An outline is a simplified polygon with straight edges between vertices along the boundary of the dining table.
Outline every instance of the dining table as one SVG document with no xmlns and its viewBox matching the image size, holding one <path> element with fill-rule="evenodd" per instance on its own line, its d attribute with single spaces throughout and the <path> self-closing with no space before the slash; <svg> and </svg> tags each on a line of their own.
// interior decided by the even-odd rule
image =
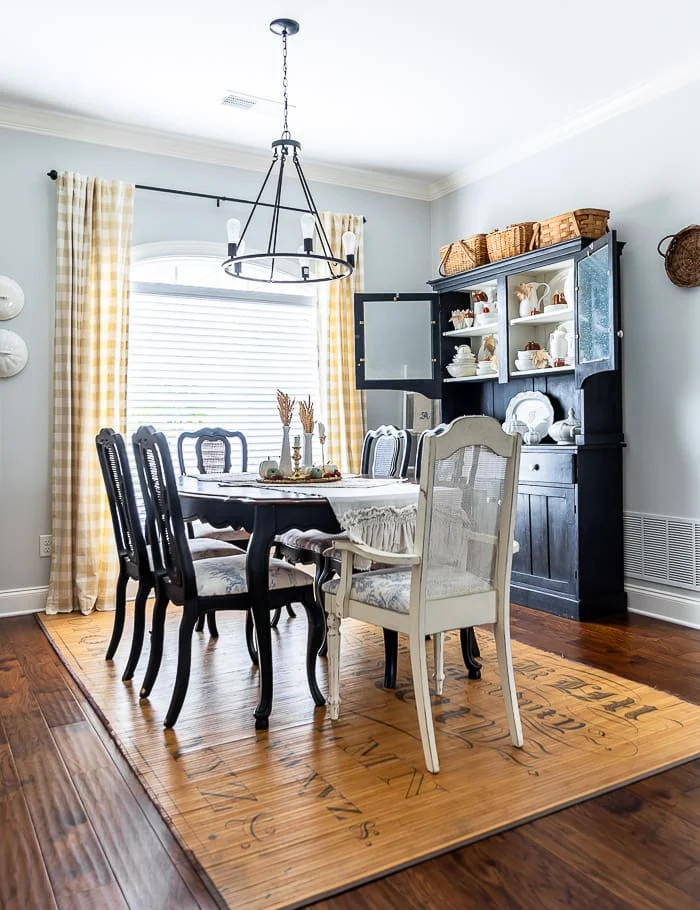
<svg viewBox="0 0 700 910">
<path fill-rule="evenodd" d="M 270 552 L 276 536 L 291 529 L 323 531 L 331 535 L 346 530 L 353 536 L 367 526 L 367 516 L 380 512 L 385 523 L 393 517 L 395 533 L 404 539 L 415 525 L 419 485 L 404 479 L 349 476 L 335 482 L 279 483 L 262 483 L 254 473 L 241 474 L 184 475 L 178 478 L 178 491 L 184 521 L 200 520 L 219 528 L 229 527 L 246 529 L 251 535 L 247 549 L 246 576 L 257 643 L 260 676 L 259 700 L 254 712 L 256 730 L 268 729 L 273 699 L 273 672 L 269 615 L 269 564 Z M 307 659 L 315 662 L 317 655 L 308 654 Z M 364 541 L 376 546 L 377 539 Z"/>
</svg>

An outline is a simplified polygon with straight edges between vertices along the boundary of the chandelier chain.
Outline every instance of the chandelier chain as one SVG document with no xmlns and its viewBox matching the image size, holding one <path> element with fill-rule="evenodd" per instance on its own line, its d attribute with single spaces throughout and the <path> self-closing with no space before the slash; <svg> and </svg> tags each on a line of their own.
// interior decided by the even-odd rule
<svg viewBox="0 0 700 910">
<path fill-rule="evenodd" d="M 282 82 L 284 102 L 284 120 L 282 138 L 290 139 L 291 135 L 288 126 L 288 101 L 287 90 L 288 86 L 287 67 L 287 30 L 285 29 L 282 34 L 283 42 L 283 78 Z"/>
</svg>

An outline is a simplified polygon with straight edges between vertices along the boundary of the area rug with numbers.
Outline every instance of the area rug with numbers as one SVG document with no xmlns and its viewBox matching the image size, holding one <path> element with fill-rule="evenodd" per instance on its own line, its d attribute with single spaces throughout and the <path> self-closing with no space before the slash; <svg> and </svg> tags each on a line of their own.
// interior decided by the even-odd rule
<svg viewBox="0 0 700 910">
<path fill-rule="evenodd" d="M 244 645 L 243 614 L 218 614 L 219 639 L 195 634 L 190 688 L 176 728 L 166 732 L 161 725 L 173 687 L 179 609 L 169 614 L 163 666 L 150 699 L 140 702 L 138 694 L 148 655 L 144 653 L 131 685 L 120 681 L 132 631 L 128 626 L 114 662 L 104 662 L 114 614 L 63 615 L 40 618 L 49 639 L 99 714 L 181 844 L 218 890 L 222 906 L 256 908 L 297 907 L 690 760 L 700 755 L 700 707 L 660 691 L 516 642 L 512 645 L 525 748 L 513 749 L 507 732 L 492 639 L 486 631 L 478 631 L 483 667 L 481 680 L 467 680 L 457 635 L 447 636 L 445 694 L 432 700 L 441 771 L 433 776 L 424 767 L 405 642 L 401 642 L 397 689 L 383 689 L 383 643 L 380 631 L 348 620 L 343 629 L 340 721 L 331 722 L 324 708 L 314 708 L 304 677 L 306 634 L 304 615 L 283 619 L 273 635 L 275 692 L 269 731 L 255 732 L 253 718 L 259 682 Z M 325 692 L 325 660 L 320 659 L 318 680 Z"/>
</svg>

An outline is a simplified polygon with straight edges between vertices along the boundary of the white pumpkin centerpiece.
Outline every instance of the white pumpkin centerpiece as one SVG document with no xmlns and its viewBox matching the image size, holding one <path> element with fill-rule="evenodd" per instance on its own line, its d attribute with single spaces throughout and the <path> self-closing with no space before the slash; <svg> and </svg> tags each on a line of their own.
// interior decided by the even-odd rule
<svg viewBox="0 0 700 910">
<path fill-rule="evenodd" d="M 279 473 L 279 465 L 277 461 L 269 459 L 260 462 L 259 467 L 259 474 L 262 479 L 267 479 L 271 474 Z"/>
</svg>

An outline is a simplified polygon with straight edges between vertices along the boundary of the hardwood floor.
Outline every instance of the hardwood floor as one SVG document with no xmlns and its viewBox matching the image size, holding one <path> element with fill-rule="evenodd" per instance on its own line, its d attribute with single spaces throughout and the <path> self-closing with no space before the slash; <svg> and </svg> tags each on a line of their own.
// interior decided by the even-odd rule
<svg viewBox="0 0 700 910">
<path fill-rule="evenodd" d="M 52 650 L 32 616 L 0 620 L 0 832 L 0 908 L 38 908 L 211 908 L 217 905 L 88 704 Z M 455 905 L 461 908 L 543 908 L 567 906 L 578 908 L 695 908 L 700 906 L 700 764 L 698 760 L 371 883 L 313 906 L 317 910 L 381 910 L 401 906 L 407 910 Z M 633 616 L 605 623 L 579 624 L 522 608 L 513 608 L 513 636 L 521 641 L 665 690 L 692 702 L 700 702 L 700 632 Z"/>
</svg>

